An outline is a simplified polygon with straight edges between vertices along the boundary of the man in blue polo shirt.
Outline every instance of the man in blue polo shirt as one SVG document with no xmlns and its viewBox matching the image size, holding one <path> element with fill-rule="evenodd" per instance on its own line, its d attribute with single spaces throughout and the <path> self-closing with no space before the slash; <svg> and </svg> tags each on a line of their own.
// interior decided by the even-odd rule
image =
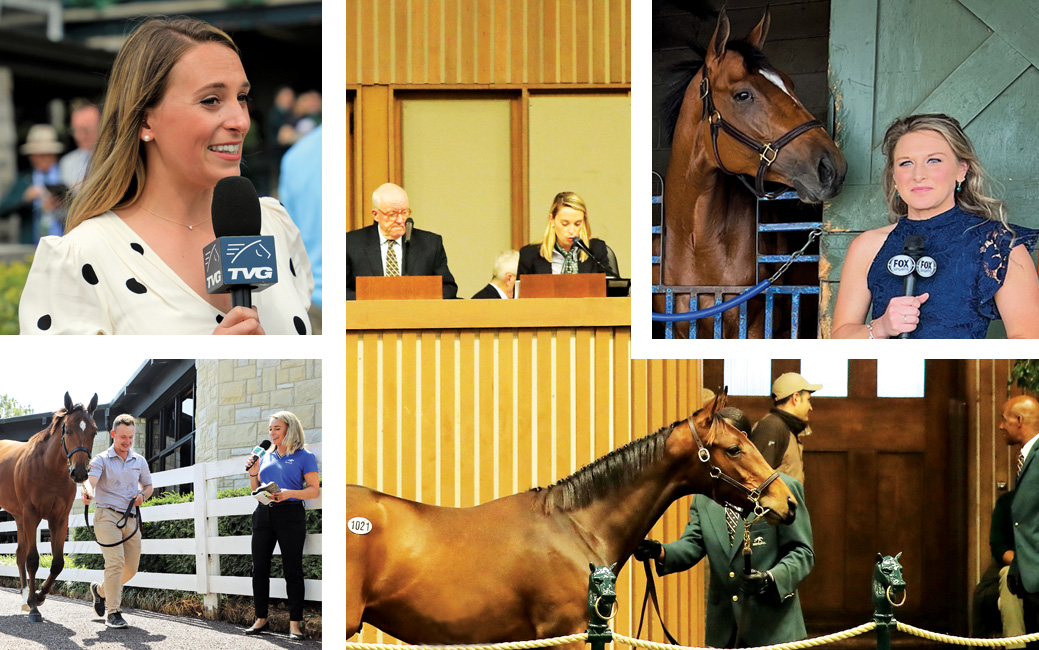
<svg viewBox="0 0 1039 650">
<path fill-rule="evenodd" d="M 95 614 L 105 617 L 106 626 L 113 628 L 127 628 L 120 610 L 122 586 L 130 580 L 138 570 L 141 548 L 141 536 L 138 523 L 130 520 L 122 530 L 117 525 L 130 503 L 139 506 L 151 496 L 153 490 L 151 477 L 146 460 L 132 449 L 135 430 L 134 417 L 128 414 L 121 414 L 115 418 L 111 434 L 113 445 L 92 459 L 82 496 L 84 504 L 88 504 L 96 498 L 94 524 L 95 536 L 100 544 L 116 544 L 101 549 L 105 561 L 104 582 L 91 584 L 90 589 L 93 596 Z M 118 543 L 127 533 L 136 530 L 124 543 Z"/>
</svg>

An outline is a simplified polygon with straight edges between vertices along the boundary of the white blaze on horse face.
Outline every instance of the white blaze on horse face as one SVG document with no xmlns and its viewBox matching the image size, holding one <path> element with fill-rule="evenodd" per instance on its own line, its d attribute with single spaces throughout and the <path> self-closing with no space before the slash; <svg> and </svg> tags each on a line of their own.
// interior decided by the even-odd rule
<svg viewBox="0 0 1039 650">
<path fill-rule="evenodd" d="M 80 427 L 81 431 L 85 431 L 87 427 L 85 420 L 81 420 L 80 423 Z"/>
<path fill-rule="evenodd" d="M 761 75 L 778 87 L 800 105 L 799 101 L 786 87 L 781 77 L 776 72 L 765 69 L 760 69 L 759 71 Z"/>
</svg>

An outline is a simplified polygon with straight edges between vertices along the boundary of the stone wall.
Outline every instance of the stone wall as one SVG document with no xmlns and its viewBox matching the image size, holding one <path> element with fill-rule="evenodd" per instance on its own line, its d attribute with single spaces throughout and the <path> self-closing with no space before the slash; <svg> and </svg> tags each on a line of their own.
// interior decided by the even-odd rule
<svg viewBox="0 0 1039 650">
<path fill-rule="evenodd" d="M 320 442 L 322 434 L 322 399 L 321 360 L 305 359 L 226 359 L 222 360 L 196 360 L 197 377 L 196 430 L 196 463 L 220 460 L 236 456 L 244 458 L 255 446 L 267 436 L 269 416 L 281 410 L 291 411 L 299 417 L 305 432 L 307 445 Z M 222 480 L 220 488 L 243 487 L 249 485 L 243 469 L 241 479 L 227 478 Z"/>
</svg>

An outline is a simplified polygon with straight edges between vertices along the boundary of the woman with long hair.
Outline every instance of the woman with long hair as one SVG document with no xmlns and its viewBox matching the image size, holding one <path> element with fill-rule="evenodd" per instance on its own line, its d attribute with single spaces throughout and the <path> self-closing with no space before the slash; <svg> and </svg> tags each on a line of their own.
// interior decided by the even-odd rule
<svg viewBox="0 0 1039 650">
<path fill-rule="evenodd" d="M 277 200 L 261 198 L 261 234 L 274 236 L 279 282 L 254 297 L 255 308 L 233 307 L 228 293 L 207 293 L 202 249 L 215 239 L 211 213 L 214 186 L 224 177 L 240 175 L 243 142 L 250 127 L 248 104 L 250 87 L 236 45 L 226 33 L 200 20 L 180 17 L 145 20 L 129 37 L 115 59 L 107 88 L 98 138 L 86 178 L 71 204 L 64 236 L 41 239 L 22 297 L 19 312 L 21 333 L 68 334 L 305 334 L 311 331 L 307 315 L 313 283 L 309 262 L 298 230 Z"/>
<path fill-rule="evenodd" d="M 257 461 L 250 460 L 246 467 L 252 489 L 275 482 L 279 490 L 271 493 L 271 503 L 258 505 L 252 516 L 253 535 L 252 542 L 253 573 L 252 578 L 256 621 L 244 634 L 255 635 L 269 630 L 268 616 L 269 612 L 270 570 L 275 543 L 280 547 L 289 611 L 290 638 L 303 639 L 302 620 L 305 591 L 302 557 L 306 535 L 305 500 L 317 498 L 320 493 L 317 458 L 304 448 L 305 435 L 298 417 L 289 411 L 280 411 L 271 416 L 269 422 L 269 438 L 272 444 L 270 451 Z"/>
<path fill-rule="evenodd" d="M 573 192 L 560 192 L 555 197 L 549 212 L 545 232 L 540 243 L 533 243 L 521 248 L 517 275 L 541 274 L 602 273 L 604 267 L 614 269 L 610 262 L 606 243 L 599 239 L 591 239 L 591 228 L 585 203 L 581 197 Z M 595 259 L 573 242 L 578 236 L 591 252 Z"/>
<path fill-rule="evenodd" d="M 943 114 L 922 114 L 896 119 L 886 132 L 882 146 L 886 159 L 882 183 L 892 224 L 861 234 L 851 243 L 844 262 L 831 331 L 832 338 L 887 338 L 907 334 L 909 338 L 985 338 L 990 321 L 1002 318 L 1009 338 L 1039 338 L 1039 279 L 1030 256 L 1039 232 L 1008 223 L 1004 204 L 987 193 L 985 173 L 971 142 L 955 119 Z M 921 243 L 924 264 L 916 265 L 915 295 L 905 296 L 904 272 L 910 266 L 903 254 L 908 238 Z"/>
</svg>

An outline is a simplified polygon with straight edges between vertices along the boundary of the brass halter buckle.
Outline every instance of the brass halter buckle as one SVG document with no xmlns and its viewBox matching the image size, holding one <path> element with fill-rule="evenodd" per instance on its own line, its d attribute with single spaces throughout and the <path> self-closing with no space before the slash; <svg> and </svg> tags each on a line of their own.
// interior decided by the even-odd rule
<svg viewBox="0 0 1039 650">
<path fill-rule="evenodd" d="M 770 166 L 775 160 L 778 154 L 778 150 L 773 148 L 771 143 L 766 143 L 760 154 L 760 159 L 766 166 Z M 772 157 L 768 157 L 770 153 Z"/>
</svg>

